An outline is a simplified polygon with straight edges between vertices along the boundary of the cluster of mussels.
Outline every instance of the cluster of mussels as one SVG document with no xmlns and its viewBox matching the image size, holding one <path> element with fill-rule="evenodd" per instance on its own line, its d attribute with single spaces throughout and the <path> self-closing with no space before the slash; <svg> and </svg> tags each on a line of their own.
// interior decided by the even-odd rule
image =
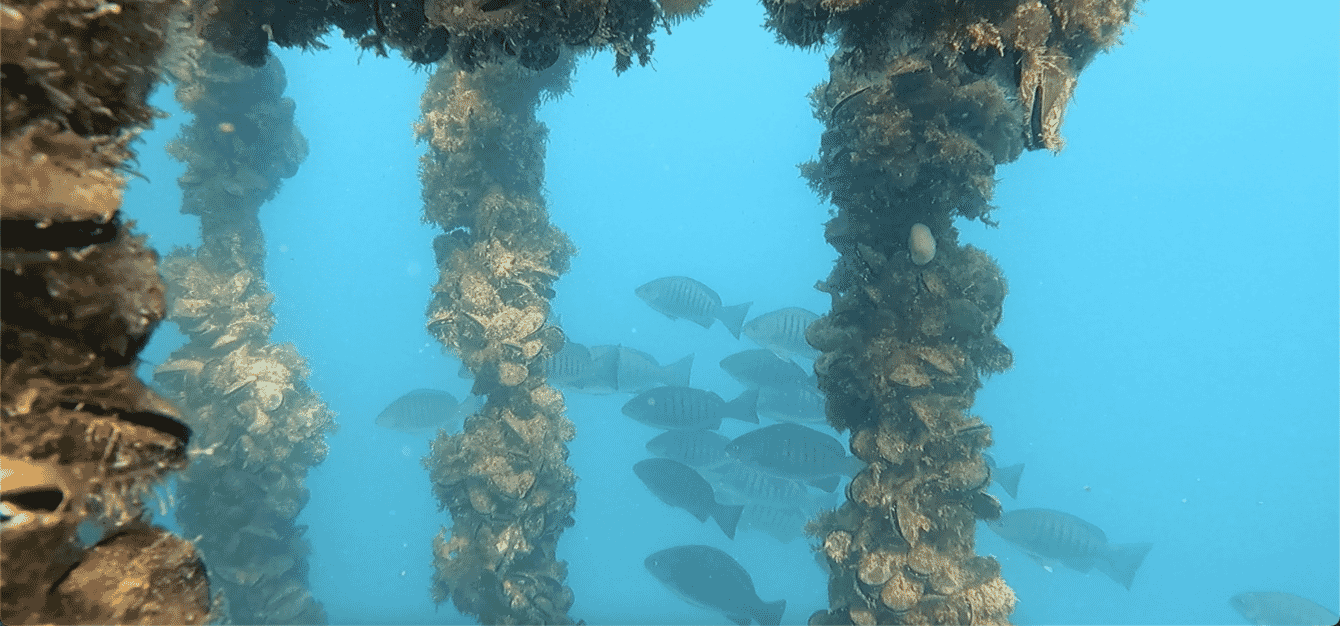
<svg viewBox="0 0 1340 626">
<path fill-rule="evenodd" d="M 201 216 L 201 248 L 176 250 L 163 261 L 161 270 L 168 287 L 169 320 L 177 324 L 189 340 L 154 371 L 155 382 L 180 406 L 197 433 L 197 454 L 178 487 L 178 522 L 197 540 L 216 586 L 227 599 L 220 612 L 236 623 L 322 623 L 325 611 L 308 591 L 305 528 L 295 521 L 310 496 L 303 482 L 310 468 L 324 459 L 328 451 L 324 436 L 334 428 L 333 414 L 306 382 L 310 372 L 293 345 L 271 343 L 273 296 L 263 278 L 263 248 L 258 215 L 260 206 L 276 193 L 282 178 L 292 176 L 306 153 L 306 144 L 293 122 L 294 102 L 282 96 L 286 83 L 282 66 L 272 57 L 264 67 L 252 68 L 206 50 L 202 42 L 189 40 L 189 28 L 174 31 L 181 41 L 165 64 L 177 82 L 177 96 L 194 116 L 170 146 L 172 155 L 186 162 L 182 212 Z"/>
<path fill-rule="evenodd" d="M 363 49 L 386 55 L 389 47 L 401 51 L 411 62 L 427 65 L 444 59 L 461 68 L 472 69 L 497 62 L 516 63 L 525 68 L 542 70 L 559 61 L 564 47 L 585 49 L 608 46 L 614 51 L 618 72 L 630 67 L 635 57 L 643 65 L 648 63 L 653 44 L 650 36 L 664 15 L 655 0 L 570 0 L 562 3 L 501 0 L 349 0 L 343 2 L 301 3 L 279 0 L 207 0 L 191 4 L 194 16 L 204 37 L 215 47 L 252 66 L 264 65 L 270 41 L 285 47 L 323 48 L 320 38 L 334 26 Z M 692 6 L 665 12 L 672 17 L 703 3 L 679 0 L 671 4 Z"/>
<path fill-rule="evenodd" d="M 423 101 L 424 121 L 418 125 L 420 137 L 431 146 L 421 168 L 427 217 L 448 232 L 434 242 L 442 274 L 428 311 L 428 330 L 460 356 L 475 378 L 474 393 L 488 396 L 483 410 L 467 419 L 461 434 L 439 434 L 425 463 L 438 499 L 451 513 L 454 526 L 435 540 L 434 600 L 451 599 L 461 612 L 478 616 L 482 623 L 572 623 L 566 614 L 574 599 L 565 583 L 566 565 L 554 557 L 559 534 L 572 523 L 575 475 L 565 461 L 575 428 L 565 416 L 562 394 L 546 384 L 546 360 L 561 349 L 564 339 L 557 327 L 546 323 L 553 283 L 566 268 L 574 249 L 564 234 L 549 224 L 542 198 L 544 127 L 534 118 L 534 108 L 554 78 L 508 63 L 465 72 L 442 66 L 431 80 Z"/>
<path fill-rule="evenodd" d="M 156 273 L 156 257 L 119 217 L 124 163 L 132 156 L 127 147 L 136 127 L 154 116 L 145 99 L 153 83 L 156 56 L 164 47 L 165 4 L 153 1 L 110 3 L 82 0 L 0 4 L 0 55 L 5 59 L 0 99 L 4 104 L 0 146 L 0 384 L 0 465 L 5 476 L 0 491 L 0 569 L 0 621 L 7 623 L 202 623 L 210 617 L 209 584 L 193 545 L 151 525 L 144 501 L 158 481 L 185 465 L 191 432 L 172 407 L 135 377 L 138 356 L 165 313 L 164 288 Z"/>
<path fill-rule="evenodd" d="M 985 254 L 971 247 L 941 247 L 933 262 L 918 267 L 906 253 L 888 258 L 861 243 L 855 260 L 843 260 L 823 288 L 835 296 L 834 313 L 810 326 L 808 341 L 824 351 L 815 367 L 829 399 L 829 417 L 836 427 L 852 430 L 852 452 L 869 464 L 848 486 L 848 501 L 837 511 L 823 515 L 809 527 L 821 540 L 834 575 L 830 587 L 835 606 L 847 609 L 820 620 L 826 623 L 886 623 L 916 609 L 930 623 L 975 623 L 970 616 L 1006 616 L 1014 603 L 994 560 L 973 556 L 974 519 L 999 517 L 1000 503 L 984 491 L 992 478 L 980 452 L 990 444 L 990 429 L 968 412 L 981 375 L 1004 370 L 1011 363 L 1010 353 L 992 332 L 999 319 L 1006 286 L 997 268 Z"/>
<path fill-rule="evenodd" d="M 848 486 L 848 503 L 811 524 L 832 569 L 829 610 L 815 615 L 810 623 L 1004 623 L 1015 602 L 993 559 L 973 556 L 974 520 L 1000 517 L 1000 504 L 983 490 L 991 479 L 981 451 L 991 443 L 990 428 L 967 413 L 982 376 L 1010 367 L 1011 352 L 994 336 L 1007 286 L 998 268 L 982 251 L 958 244 L 953 218 L 988 219 L 996 166 L 1014 159 L 1025 149 L 1060 149 L 1059 127 L 1078 72 L 1098 51 L 1112 44 L 1131 14 L 1133 0 L 965 3 L 799 0 L 765 3 L 782 38 L 802 46 L 819 42 L 829 31 L 839 35 L 830 81 L 813 92 L 816 117 L 826 124 L 818 160 L 801 167 L 816 191 L 837 205 L 837 214 L 827 225 L 826 238 L 841 254 L 830 277 L 818 287 L 833 296 L 832 313 L 809 327 L 809 342 L 824 352 L 815 365 L 833 426 L 852 430 L 852 451 L 869 464 Z"/>
<path fill-rule="evenodd" d="M 274 319 L 269 309 L 273 296 L 249 269 L 237 269 L 231 274 L 209 268 L 210 257 L 179 249 L 163 261 L 162 272 L 170 287 L 170 317 L 188 337 L 188 342 L 155 370 L 154 380 L 184 412 L 197 433 L 197 453 L 178 488 L 178 518 L 183 527 L 199 537 L 197 541 L 217 585 L 227 598 L 228 615 L 262 617 L 290 623 L 311 623 L 324 613 L 307 589 L 305 558 L 308 550 L 295 519 L 309 497 L 303 478 L 308 470 L 327 456 L 325 434 L 333 429 L 333 415 L 319 397 L 304 383 L 309 375 L 304 361 L 292 345 L 267 343 Z"/>
</svg>

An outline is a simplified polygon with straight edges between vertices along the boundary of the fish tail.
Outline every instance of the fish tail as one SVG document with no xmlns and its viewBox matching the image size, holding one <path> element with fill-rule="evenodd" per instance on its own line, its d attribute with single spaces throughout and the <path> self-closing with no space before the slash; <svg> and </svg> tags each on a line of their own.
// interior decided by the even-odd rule
<svg viewBox="0 0 1340 626">
<path fill-rule="evenodd" d="M 994 469 L 992 477 L 1012 498 L 1017 498 L 1017 493 L 1018 487 L 1024 468 L 1024 464 L 1020 463 L 1006 467 L 998 467 Z"/>
<path fill-rule="evenodd" d="M 727 537 L 733 540 L 735 536 L 738 523 L 744 507 L 743 505 L 726 505 L 718 504 L 712 515 L 715 520 Z"/>
<path fill-rule="evenodd" d="M 1132 584 L 1134 576 L 1148 552 L 1152 547 L 1152 543 L 1141 543 L 1137 544 L 1126 544 L 1110 545 L 1106 560 L 1097 562 L 1100 569 L 1114 580 L 1122 584 L 1129 590 Z"/>
<path fill-rule="evenodd" d="M 749 423 L 758 424 L 759 420 L 756 412 L 759 393 L 758 389 L 747 389 L 736 398 L 727 403 L 724 412 L 725 416 Z"/>
<path fill-rule="evenodd" d="M 722 307 L 718 310 L 717 317 L 727 328 L 735 338 L 739 338 L 747 311 L 753 302 L 747 302 L 742 304 L 726 307 Z"/>
<path fill-rule="evenodd" d="M 690 386 L 690 380 L 691 370 L 694 357 L 692 353 L 687 356 L 674 363 L 664 366 L 661 373 L 661 382 L 667 385 L 687 387 Z"/>
<path fill-rule="evenodd" d="M 777 600 L 779 601 L 768 603 L 764 603 L 756 609 L 753 616 L 762 626 L 778 626 L 781 622 L 785 610 L 786 604 L 786 600 Z"/>
</svg>

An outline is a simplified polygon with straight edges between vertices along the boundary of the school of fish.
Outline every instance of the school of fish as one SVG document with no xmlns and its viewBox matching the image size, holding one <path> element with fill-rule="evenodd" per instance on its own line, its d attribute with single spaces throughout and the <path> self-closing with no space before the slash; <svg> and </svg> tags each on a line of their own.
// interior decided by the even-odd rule
<svg viewBox="0 0 1340 626">
<path fill-rule="evenodd" d="M 726 356 L 718 365 L 746 389 L 732 399 L 690 385 L 693 354 L 663 366 L 653 355 L 624 345 L 585 345 L 571 340 L 546 363 L 550 384 L 570 391 L 591 394 L 633 394 L 622 407 L 622 414 L 659 432 L 645 443 L 649 456 L 631 469 L 656 498 L 702 522 L 711 519 L 732 540 L 741 524 L 785 543 L 802 536 L 805 523 L 820 509 L 835 507 L 838 486 L 865 467 L 827 427 L 824 397 L 812 372 L 812 360 L 820 355 L 805 339 L 806 330 L 820 315 L 798 307 L 787 307 L 744 321 L 752 303 L 724 306 L 719 295 L 706 285 L 686 276 L 656 278 L 634 290 L 637 297 L 670 319 L 686 319 L 709 329 L 719 320 L 736 339 L 742 333 L 761 347 Z M 984 525 L 1049 570 L 1057 563 L 1082 573 L 1097 569 L 1129 590 L 1152 543 L 1111 543 L 1100 527 L 1073 515 L 1044 507 L 1011 510 Z M 665 549 L 645 558 L 646 571 L 688 603 L 720 613 L 739 625 L 781 623 L 786 601 L 765 602 L 758 597 L 748 572 L 726 552 L 708 546 L 684 545 Z M 446 391 L 418 389 L 392 402 L 375 420 L 379 426 L 414 434 L 459 430 L 464 417 L 480 408 L 482 399 L 471 397 L 459 402 Z M 1285 592 L 1246 592 L 1233 597 L 1229 603 L 1253 624 L 1334 624 L 1336 615 L 1310 601 Z M 1024 464 L 999 466 L 990 455 L 984 455 L 992 478 L 1012 499 L 1017 495 Z M 732 439 L 717 432 L 725 419 L 760 425 L 761 418 L 769 422 Z"/>
</svg>

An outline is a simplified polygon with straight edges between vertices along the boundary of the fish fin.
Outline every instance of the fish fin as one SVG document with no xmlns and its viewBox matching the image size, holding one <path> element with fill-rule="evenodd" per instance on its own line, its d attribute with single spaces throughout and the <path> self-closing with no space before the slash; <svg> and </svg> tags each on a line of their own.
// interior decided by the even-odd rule
<svg viewBox="0 0 1340 626">
<path fill-rule="evenodd" d="M 809 480 L 807 483 L 826 492 L 831 493 L 835 491 L 841 478 L 837 474 Z"/>
<path fill-rule="evenodd" d="M 731 334 L 737 339 L 739 338 L 743 324 L 749 308 L 753 301 L 733 306 L 719 308 L 716 317 L 721 320 Z"/>
<path fill-rule="evenodd" d="M 700 317 L 697 316 L 693 317 L 687 317 L 685 318 L 705 328 L 710 328 L 717 318 L 712 317 Z"/>
<path fill-rule="evenodd" d="M 578 386 L 589 393 L 598 393 L 602 390 L 608 389 L 607 393 L 620 390 L 619 371 L 620 354 L 621 350 L 617 348 L 610 350 L 597 357 L 593 357 L 588 374 L 579 381 Z"/>
<path fill-rule="evenodd" d="M 460 415 L 463 419 L 480 411 L 486 403 L 488 397 L 479 395 L 471 394 L 466 397 L 459 405 Z"/>
<path fill-rule="evenodd" d="M 725 416 L 749 423 L 758 424 L 759 420 L 756 410 L 759 393 L 758 389 L 747 389 L 738 396 L 727 403 L 724 412 Z"/>
<path fill-rule="evenodd" d="M 735 623 L 739 626 L 748 626 L 752 623 L 752 619 L 748 616 L 734 615 L 727 615 L 727 618 L 731 621 Z"/>
<path fill-rule="evenodd" d="M 692 353 L 674 363 L 662 367 L 661 372 L 661 379 L 664 384 L 672 386 L 679 386 L 686 387 L 690 386 L 690 376 L 694 355 Z"/>
<path fill-rule="evenodd" d="M 1097 562 L 1092 558 L 1075 558 L 1077 559 L 1061 560 L 1060 563 L 1073 570 L 1086 574 L 1092 570 Z"/>
<path fill-rule="evenodd" d="M 992 475 L 993 480 L 998 484 L 1013 498 L 1017 498 L 1017 492 L 1022 473 L 1025 465 L 1021 463 L 1005 467 L 997 467 L 993 470 Z"/>
<path fill-rule="evenodd" d="M 786 604 L 786 600 L 779 600 L 771 603 L 763 603 L 754 611 L 754 618 L 758 621 L 761 626 L 778 626 L 781 622 L 785 610 Z"/>
<path fill-rule="evenodd" d="M 846 465 L 843 474 L 850 477 L 855 477 L 860 471 L 864 470 L 867 465 L 865 461 L 856 456 L 848 456 L 845 461 Z"/>
<path fill-rule="evenodd" d="M 699 513 L 691 512 L 698 520 L 700 522 L 706 522 L 707 520 L 712 518 L 712 512 L 707 512 Z"/>
<path fill-rule="evenodd" d="M 1030 553 L 1027 555 L 1045 570 L 1050 573 L 1054 571 L 1054 566 L 1056 565 L 1056 561 L 1047 558 L 1040 555 Z"/>
<path fill-rule="evenodd" d="M 1132 585 L 1134 576 L 1149 551 L 1152 547 L 1152 543 L 1141 543 L 1137 544 L 1124 544 L 1110 545 L 1107 558 L 1098 562 L 1096 567 L 1114 580 L 1120 583 L 1129 590 Z"/>
<path fill-rule="evenodd" d="M 737 527 L 744 508 L 741 504 L 736 506 L 718 504 L 716 509 L 713 512 L 713 516 L 722 530 L 728 538 L 733 540 L 735 536 Z"/>
</svg>

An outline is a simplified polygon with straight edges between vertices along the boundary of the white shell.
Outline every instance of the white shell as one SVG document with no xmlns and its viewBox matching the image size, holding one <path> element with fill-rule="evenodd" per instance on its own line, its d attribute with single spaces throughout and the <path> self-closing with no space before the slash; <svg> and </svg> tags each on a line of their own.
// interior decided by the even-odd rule
<svg viewBox="0 0 1340 626">
<path fill-rule="evenodd" d="M 911 226 L 909 238 L 909 247 L 913 263 L 920 266 L 928 263 L 934 258 L 936 251 L 936 242 L 929 228 L 925 224 L 917 223 Z"/>
</svg>

